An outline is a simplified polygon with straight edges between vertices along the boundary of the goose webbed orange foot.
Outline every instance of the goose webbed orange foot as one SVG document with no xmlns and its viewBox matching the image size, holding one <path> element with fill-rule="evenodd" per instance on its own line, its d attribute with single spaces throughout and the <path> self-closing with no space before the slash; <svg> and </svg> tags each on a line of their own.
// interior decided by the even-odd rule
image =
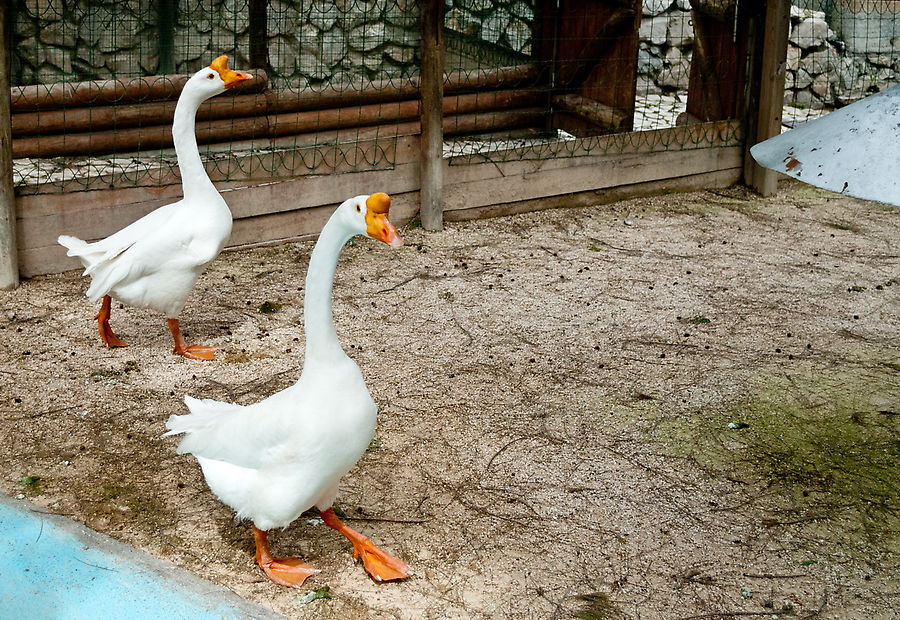
<svg viewBox="0 0 900 620">
<path fill-rule="evenodd" d="M 253 526 L 252 529 L 256 546 L 255 560 L 264 573 L 275 583 L 288 587 L 299 588 L 307 578 L 321 571 L 313 568 L 296 557 L 278 558 L 273 558 L 268 547 L 267 537 L 268 533 Z"/>
<path fill-rule="evenodd" d="M 168 319 L 167 323 L 173 338 L 175 344 L 173 352 L 186 358 L 196 360 L 209 361 L 215 359 L 215 353 L 218 349 L 215 347 L 200 345 L 188 345 L 184 339 L 181 333 L 178 319 Z"/>
<path fill-rule="evenodd" d="M 365 569 L 374 580 L 379 582 L 394 581 L 408 577 L 408 565 L 403 561 L 382 550 L 363 535 L 342 523 L 335 514 L 333 509 L 329 509 L 320 513 L 321 517 L 327 526 L 343 534 L 353 545 L 353 557 L 361 559 Z"/>
<path fill-rule="evenodd" d="M 109 324 L 109 319 L 111 315 L 111 297 L 107 295 L 103 297 L 100 309 L 94 318 L 98 321 L 98 330 L 102 340 L 108 347 L 128 347 L 127 343 L 118 338 Z"/>
</svg>

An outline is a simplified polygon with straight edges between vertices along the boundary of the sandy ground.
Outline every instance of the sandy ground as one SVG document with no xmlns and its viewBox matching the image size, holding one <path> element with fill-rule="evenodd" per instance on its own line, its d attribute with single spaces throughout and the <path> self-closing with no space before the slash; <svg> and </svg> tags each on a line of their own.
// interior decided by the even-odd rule
<svg viewBox="0 0 900 620">
<path fill-rule="evenodd" d="M 348 543 L 309 514 L 272 538 L 275 554 L 298 554 L 323 571 L 298 592 L 267 582 L 253 564 L 250 531 L 208 492 L 193 457 L 175 455 L 175 440 L 160 438 L 168 415 L 183 412 L 182 395 L 252 403 L 292 383 L 303 360 L 302 290 L 312 242 L 223 253 L 202 278 L 181 319 L 189 341 L 222 347 L 217 361 L 202 364 L 173 356 L 163 317 L 135 308 L 115 309 L 112 326 L 131 347 L 109 351 L 101 346 L 79 272 L 36 278 L 0 295 L 0 487 L 178 564 L 263 605 L 295 618 L 709 618 L 741 616 L 824 618 L 893 618 L 897 600 L 897 413 L 900 409 L 900 255 L 898 209 L 844 198 L 790 182 L 770 200 L 736 188 L 454 224 L 435 234 L 408 227 L 400 251 L 361 238 L 344 250 L 335 280 L 335 316 L 340 339 L 362 369 L 380 410 L 377 440 L 344 482 L 337 502 L 355 527 L 410 563 L 412 576 L 403 583 L 376 585 L 350 556 Z M 802 432 L 828 428 L 826 417 L 869 434 L 871 443 L 845 433 L 779 452 L 768 449 Z M 852 467 L 818 458 L 861 457 L 856 490 L 840 476 Z M 303 594 L 327 585 L 334 598 L 304 602 Z M 777 424 L 801 416 L 804 423 L 786 430 Z M 804 477 L 794 473 L 810 463 L 819 469 Z"/>
</svg>

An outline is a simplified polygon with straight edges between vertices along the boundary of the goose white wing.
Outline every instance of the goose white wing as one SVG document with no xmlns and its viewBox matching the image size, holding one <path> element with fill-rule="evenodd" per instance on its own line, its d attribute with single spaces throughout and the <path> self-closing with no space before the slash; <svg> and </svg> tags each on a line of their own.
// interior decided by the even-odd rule
<svg viewBox="0 0 900 620">
<path fill-rule="evenodd" d="M 176 451 L 180 454 L 190 453 L 198 457 L 225 462 L 245 468 L 257 469 L 288 460 L 302 459 L 304 436 L 288 429 L 297 426 L 296 406 L 288 390 L 284 390 L 254 405 L 245 406 L 206 399 L 201 400 L 186 396 L 184 400 L 191 412 L 187 415 L 172 415 L 165 424 L 169 430 L 164 436 L 185 434 Z"/>
<path fill-rule="evenodd" d="M 208 234 L 204 217 L 180 201 L 159 208 L 107 238 L 93 243 L 86 243 L 72 237 L 60 237 L 59 242 L 69 249 L 68 255 L 78 257 L 85 266 L 85 275 L 91 275 L 92 281 L 85 295 L 93 301 L 114 292 L 126 302 L 139 305 L 166 306 L 165 302 L 154 304 L 147 296 L 166 300 L 170 297 L 179 299 L 186 296 L 200 268 L 216 255 L 230 230 L 222 230 L 224 234 Z M 152 274 L 171 274 L 152 284 L 137 284 Z M 168 288 L 178 289 L 169 292 Z"/>
</svg>

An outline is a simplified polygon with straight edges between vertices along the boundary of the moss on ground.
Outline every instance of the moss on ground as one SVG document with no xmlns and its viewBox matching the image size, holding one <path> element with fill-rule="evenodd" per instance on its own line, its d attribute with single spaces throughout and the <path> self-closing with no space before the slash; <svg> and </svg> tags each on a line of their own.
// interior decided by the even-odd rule
<svg viewBox="0 0 900 620">
<path fill-rule="evenodd" d="M 768 527 L 798 526 L 799 538 L 816 546 L 832 545 L 831 549 L 871 562 L 900 550 L 900 487 L 898 417 L 900 410 L 900 381 L 894 368 L 895 362 L 885 361 L 849 369 L 767 378 L 751 396 L 725 410 L 713 413 L 702 412 L 666 423 L 661 427 L 665 441 L 676 454 L 692 459 L 711 474 L 746 483 L 765 501 L 753 502 L 769 513 L 762 523 Z"/>
</svg>

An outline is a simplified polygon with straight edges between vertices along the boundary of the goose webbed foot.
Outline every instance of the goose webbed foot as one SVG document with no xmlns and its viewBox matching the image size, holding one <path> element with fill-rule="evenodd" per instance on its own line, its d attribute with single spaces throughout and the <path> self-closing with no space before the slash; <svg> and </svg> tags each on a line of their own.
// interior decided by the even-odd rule
<svg viewBox="0 0 900 620">
<path fill-rule="evenodd" d="M 254 536 L 256 547 L 255 561 L 272 582 L 288 587 L 299 588 L 307 578 L 321 571 L 313 568 L 296 557 L 278 558 L 273 558 L 269 550 L 267 540 L 267 531 L 260 530 L 253 525 L 252 529 Z"/>
<path fill-rule="evenodd" d="M 326 525 L 344 535 L 353 545 L 353 557 L 362 559 L 364 568 L 375 581 L 380 582 L 399 580 L 408 577 L 408 565 L 403 561 L 382 550 L 363 535 L 342 523 L 331 508 L 320 513 L 322 518 Z"/>
<path fill-rule="evenodd" d="M 188 345 L 184 339 L 181 333 L 178 319 L 168 319 L 167 323 L 174 340 L 175 344 L 173 351 L 175 353 L 189 359 L 208 361 L 215 359 L 215 353 L 218 349 L 214 347 L 199 345 Z"/>
<path fill-rule="evenodd" d="M 111 297 L 107 295 L 103 297 L 100 309 L 94 318 L 98 321 L 98 330 L 102 340 L 108 347 L 127 347 L 128 345 L 116 336 L 109 324 L 109 319 L 111 315 Z"/>
</svg>

